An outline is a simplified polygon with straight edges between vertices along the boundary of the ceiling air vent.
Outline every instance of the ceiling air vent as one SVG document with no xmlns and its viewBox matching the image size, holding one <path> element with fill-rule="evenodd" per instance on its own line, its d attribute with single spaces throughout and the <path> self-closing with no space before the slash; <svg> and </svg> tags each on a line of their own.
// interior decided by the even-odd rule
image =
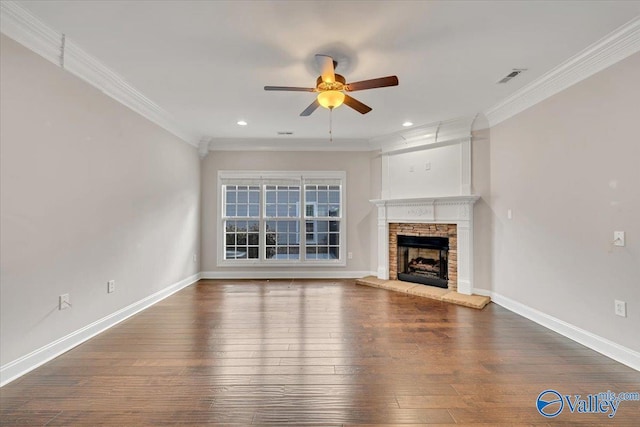
<svg viewBox="0 0 640 427">
<path fill-rule="evenodd" d="M 291 131 L 279 131 L 278 130 L 277 135 L 293 135 L 293 132 Z"/>
<path fill-rule="evenodd" d="M 528 69 L 513 69 L 510 73 L 498 82 L 500 84 L 506 83 L 517 76 L 523 72 L 527 70 Z"/>
</svg>

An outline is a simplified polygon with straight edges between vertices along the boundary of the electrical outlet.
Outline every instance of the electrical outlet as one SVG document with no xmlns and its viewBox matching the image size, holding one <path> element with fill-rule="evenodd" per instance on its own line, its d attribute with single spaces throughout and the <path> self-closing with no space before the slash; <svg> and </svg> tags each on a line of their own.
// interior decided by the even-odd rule
<svg viewBox="0 0 640 427">
<path fill-rule="evenodd" d="M 59 310 L 63 310 L 67 309 L 71 307 L 69 294 L 61 294 L 63 295 L 59 295 L 59 301 L 58 308 Z"/>
<path fill-rule="evenodd" d="M 507 217 L 510 221 L 513 217 L 512 210 L 510 209 L 508 209 L 507 212 Z"/>
<path fill-rule="evenodd" d="M 615 308 L 615 314 L 622 317 L 626 317 L 626 302 L 618 300 L 614 300 Z"/>
<path fill-rule="evenodd" d="M 195 252 L 193 255 L 193 262 L 196 263 L 197 261 L 197 255 Z"/>
<path fill-rule="evenodd" d="M 425 171 L 427 171 L 431 170 L 431 164 L 432 163 L 428 162 L 426 163 L 425 164 Z"/>
<path fill-rule="evenodd" d="M 348 252 L 348 259 L 353 259 L 353 252 Z"/>
<path fill-rule="evenodd" d="M 109 280 L 107 283 L 107 292 L 109 293 L 113 293 L 115 290 L 115 280 Z"/>
</svg>

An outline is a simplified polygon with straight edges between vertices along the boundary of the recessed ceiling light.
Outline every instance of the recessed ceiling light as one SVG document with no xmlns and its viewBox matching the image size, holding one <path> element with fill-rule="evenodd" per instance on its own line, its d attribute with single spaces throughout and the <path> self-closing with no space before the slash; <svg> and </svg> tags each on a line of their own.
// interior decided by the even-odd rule
<svg viewBox="0 0 640 427">
<path fill-rule="evenodd" d="M 407 127 L 412 126 L 413 124 L 413 123 L 409 121 L 405 121 L 402 125 L 402 126 Z"/>
<path fill-rule="evenodd" d="M 247 122 L 243 120 L 240 120 L 236 123 L 241 126 L 246 126 L 248 123 Z"/>
</svg>

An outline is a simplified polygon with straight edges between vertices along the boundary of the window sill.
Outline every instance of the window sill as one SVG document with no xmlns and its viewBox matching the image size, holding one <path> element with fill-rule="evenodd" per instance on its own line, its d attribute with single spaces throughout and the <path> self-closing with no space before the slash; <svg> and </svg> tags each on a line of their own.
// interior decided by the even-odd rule
<svg viewBox="0 0 640 427">
<path fill-rule="evenodd" d="M 268 268 L 275 267 L 301 267 L 306 268 L 321 267 L 325 268 L 336 267 L 346 267 L 347 264 L 345 260 L 330 260 L 308 261 L 292 261 L 288 260 L 286 261 L 280 260 L 268 261 L 237 260 L 220 260 L 216 263 L 218 267 L 229 267 L 260 268 L 264 267 Z"/>
</svg>

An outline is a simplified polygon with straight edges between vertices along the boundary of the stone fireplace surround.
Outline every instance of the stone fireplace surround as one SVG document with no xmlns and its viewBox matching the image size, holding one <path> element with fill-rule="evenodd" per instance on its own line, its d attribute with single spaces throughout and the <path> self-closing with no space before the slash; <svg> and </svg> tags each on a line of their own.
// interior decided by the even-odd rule
<svg viewBox="0 0 640 427">
<path fill-rule="evenodd" d="M 467 295 L 471 295 L 473 291 L 473 204 L 478 200 L 479 196 L 452 196 L 448 197 L 399 199 L 384 199 L 370 200 L 378 207 L 378 255 L 377 278 L 385 280 L 389 280 L 396 272 L 397 260 L 392 252 L 396 250 L 396 241 L 390 234 L 427 235 L 449 237 L 450 241 L 449 262 L 449 289 Z"/>
<path fill-rule="evenodd" d="M 452 291 L 457 291 L 457 228 L 456 224 L 444 224 L 402 223 L 389 223 L 389 248 L 389 280 L 397 280 L 397 235 L 429 237 L 445 237 L 449 239 L 448 262 L 448 289 Z"/>
</svg>

